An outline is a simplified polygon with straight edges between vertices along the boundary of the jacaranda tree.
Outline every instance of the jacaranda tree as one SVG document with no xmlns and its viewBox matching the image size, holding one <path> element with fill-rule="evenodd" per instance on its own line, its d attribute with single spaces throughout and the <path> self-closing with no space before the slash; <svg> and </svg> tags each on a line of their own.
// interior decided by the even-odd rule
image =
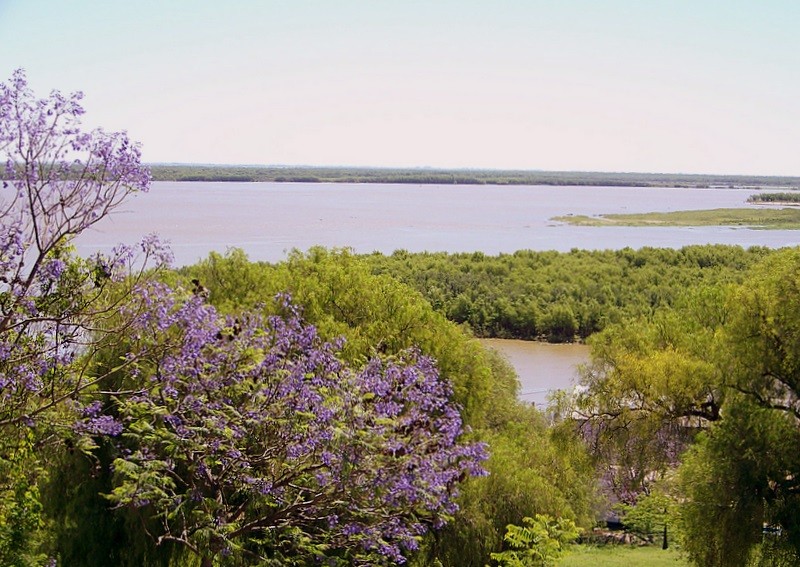
<svg viewBox="0 0 800 567">
<path fill-rule="evenodd" d="M 83 260 L 71 254 L 71 240 L 117 208 L 130 193 L 148 190 L 150 174 L 140 161 L 140 152 L 124 133 L 108 133 L 101 130 L 86 132 L 81 129 L 81 93 L 66 96 L 56 91 L 41 100 L 29 89 L 24 72 L 18 69 L 7 83 L 0 83 L 0 293 L 0 563 L 12 564 L 28 545 L 21 531 L 35 526 L 37 505 L 35 454 L 41 453 L 41 446 L 58 436 L 59 427 L 68 429 L 80 393 L 99 378 L 86 370 L 86 355 L 115 334 L 108 327 L 109 315 L 132 296 L 127 292 L 141 274 L 144 258 L 132 248 L 120 247 L 109 255 Z M 143 242 L 143 255 L 163 257 L 164 251 L 152 237 Z M 126 279 L 128 286 L 110 285 Z"/>
<path fill-rule="evenodd" d="M 38 415 L 87 387 L 86 374 L 73 367 L 74 360 L 97 342 L 108 314 L 115 312 L 115 304 L 106 301 L 108 284 L 128 276 L 134 264 L 134 249 L 120 246 L 112 254 L 81 261 L 69 253 L 71 240 L 117 208 L 130 193 L 148 190 L 150 177 L 147 168 L 140 163 L 140 152 L 124 133 L 84 132 L 80 129 L 81 93 L 64 96 L 55 90 L 47 99 L 37 99 L 28 87 L 23 71 L 16 71 L 8 84 L 0 84 L 0 150 L 4 154 L 0 200 L 0 378 L 0 426 L 24 424 L 30 426 Z M 153 238 L 143 242 L 145 254 L 163 254 Z"/>
<path fill-rule="evenodd" d="M 86 430 L 105 431 L 114 438 L 120 455 L 114 462 L 116 486 L 109 498 L 119 506 L 137 510 L 145 518 L 159 517 L 158 543 L 172 542 L 195 553 L 205 567 L 227 557 L 253 564 L 301 564 L 326 558 L 326 564 L 395 564 L 405 562 L 405 554 L 416 549 L 425 531 L 442 526 L 455 510 L 456 485 L 470 476 L 484 474 L 480 464 L 486 457 L 483 444 L 464 442 L 459 410 L 451 401 L 451 386 L 440 378 L 432 360 L 411 349 L 388 359 L 375 358 L 354 370 L 337 355 L 342 344 L 323 342 L 286 298 L 280 299 L 282 315 L 265 318 L 251 313 L 235 319 L 223 317 L 199 295 L 184 297 L 160 284 L 142 290 L 149 307 L 132 320 L 127 354 L 132 360 L 128 385 L 136 384 L 137 393 L 96 404 L 83 423 Z"/>
</svg>

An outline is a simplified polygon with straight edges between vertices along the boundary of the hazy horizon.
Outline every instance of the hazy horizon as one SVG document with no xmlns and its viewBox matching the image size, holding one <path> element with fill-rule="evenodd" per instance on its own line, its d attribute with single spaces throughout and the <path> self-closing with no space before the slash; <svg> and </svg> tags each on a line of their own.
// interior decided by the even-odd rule
<svg viewBox="0 0 800 567">
<path fill-rule="evenodd" d="M 693 176 L 724 177 L 765 177 L 800 178 L 800 174 L 794 175 L 735 173 L 682 172 L 678 171 L 622 171 L 600 170 L 558 170 L 538 168 L 469 167 L 441 167 L 433 165 L 406 165 L 392 166 L 345 164 L 318 164 L 298 163 L 294 164 L 280 163 L 233 163 L 211 162 L 163 162 L 148 161 L 144 163 L 149 166 L 204 167 L 282 168 L 355 169 L 396 170 L 467 171 L 484 172 L 513 172 L 583 174 L 634 175 Z"/>
<path fill-rule="evenodd" d="M 127 132 L 143 146 L 143 160 L 154 163 L 272 164 L 348 167 L 528 170 L 588 172 L 668 172 L 679 174 L 800 176 L 800 144 L 795 130 L 800 121 L 800 34 L 796 34 L 800 3 L 789 0 L 676 2 L 506 0 L 496 3 L 474 0 L 409 1 L 397 3 L 351 0 L 243 1 L 224 5 L 209 0 L 123 3 L 90 1 L 0 0 L 0 80 L 6 80 L 16 68 L 24 68 L 36 93 L 43 97 L 52 89 L 85 92 L 86 124 Z"/>
</svg>

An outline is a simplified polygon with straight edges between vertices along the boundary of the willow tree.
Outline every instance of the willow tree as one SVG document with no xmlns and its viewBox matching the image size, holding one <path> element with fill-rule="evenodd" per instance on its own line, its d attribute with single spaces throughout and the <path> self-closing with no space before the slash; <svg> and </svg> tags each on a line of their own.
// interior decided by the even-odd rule
<svg viewBox="0 0 800 567">
<path fill-rule="evenodd" d="M 800 459 L 797 448 L 800 443 L 800 250 L 789 249 L 772 256 L 754 269 L 745 283 L 733 291 L 727 304 L 728 319 L 719 334 L 718 362 L 724 386 L 729 392 L 719 421 L 704 434 L 682 468 L 683 486 L 688 498 L 683 507 L 687 551 L 698 564 L 716 566 L 749 564 L 770 565 L 796 565 L 800 557 Z"/>
<path fill-rule="evenodd" d="M 771 255 L 750 270 L 743 283 L 726 287 L 704 288 L 689 292 L 674 310 L 659 311 L 654 317 L 606 329 L 593 343 L 594 365 L 585 378 L 585 389 L 574 408 L 618 495 L 633 505 L 638 495 L 649 491 L 654 479 L 676 470 L 676 508 L 685 550 L 696 564 L 711 567 L 742 565 L 797 565 L 800 548 L 800 461 L 797 450 L 800 436 L 800 249 L 787 249 Z"/>
</svg>

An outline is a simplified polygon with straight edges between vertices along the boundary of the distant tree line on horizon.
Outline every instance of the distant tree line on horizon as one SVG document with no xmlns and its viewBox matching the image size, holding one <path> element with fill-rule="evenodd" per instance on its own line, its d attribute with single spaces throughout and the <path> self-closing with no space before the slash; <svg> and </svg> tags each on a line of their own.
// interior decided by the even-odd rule
<svg viewBox="0 0 800 567">
<path fill-rule="evenodd" d="M 491 185 L 616 186 L 711 188 L 757 188 L 762 187 L 785 188 L 800 188 L 800 177 L 685 174 L 584 172 L 517 170 L 415 168 L 318 167 L 310 166 L 273 166 L 154 164 L 150 166 L 155 181 L 220 182 L 391 183 L 426 184 Z"/>
</svg>

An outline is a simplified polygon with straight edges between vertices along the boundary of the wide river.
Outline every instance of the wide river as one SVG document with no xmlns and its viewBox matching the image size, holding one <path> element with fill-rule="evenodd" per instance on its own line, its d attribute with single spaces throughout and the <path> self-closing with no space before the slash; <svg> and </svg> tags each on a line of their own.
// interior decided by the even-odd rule
<svg viewBox="0 0 800 567">
<path fill-rule="evenodd" d="M 82 235 L 76 243 L 81 254 L 108 249 L 120 242 L 133 243 L 152 231 L 171 242 L 177 265 L 192 264 L 213 250 L 224 252 L 229 247 L 243 248 L 253 260 L 280 261 L 292 249 L 306 250 L 315 245 L 351 248 L 357 252 L 425 251 L 507 253 L 522 249 L 567 251 L 573 248 L 604 249 L 652 247 L 679 247 L 691 244 L 718 243 L 778 247 L 800 244 L 800 232 L 711 227 L 664 227 L 642 228 L 618 227 L 576 227 L 551 221 L 551 217 L 570 214 L 596 215 L 614 213 L 745 207 L 747 197 L 755 191 L 740 189 L 686 189 L 664 188 L 358 184 L 154 182 L 150 192 L 132 197 L 118 212 Z"/>
<path fill-rule="evenodd" d="M 577 227 L 550 221 L 552 217 L 570 214 L 584 215 L 740 207 L 749 207 L 745 200 L 755 191 L 742 189 L 682 189 L 670 188 L 352 184 L 155 182 L 150 192 L 130 199 L 121 210 L 82 235 L 76 242 L 80 254 L 109 250 L 118 242 L 133 243 L 153 231 L 171 243 L 177 265 L 191 264 L 213 252 L 239 246 L 254 260 L 281 261 L 291 249 L 306 250 L 313 246 L 348 247 L 362 254 L 377 251 L 388 254 L 398 249 L 422 251 L 509 253 L 522 249 L 567 251 L 573 248 L 600 249 L 667 247 L 714 243 L 779 247 L 800 244 L 800 231 L 707 227 L 664 227 L 642 228 L 618 227 Z M 542 406 L 551 390 L 572 387 L 576 378 L 576 366 L 588 360 L 588 348 L 582 345 L 545 345 L 520 341 L 490 341 L 491 345 L 505 354 L 518 372 L 522 385 L 520 398 Z"/>
</svg>

